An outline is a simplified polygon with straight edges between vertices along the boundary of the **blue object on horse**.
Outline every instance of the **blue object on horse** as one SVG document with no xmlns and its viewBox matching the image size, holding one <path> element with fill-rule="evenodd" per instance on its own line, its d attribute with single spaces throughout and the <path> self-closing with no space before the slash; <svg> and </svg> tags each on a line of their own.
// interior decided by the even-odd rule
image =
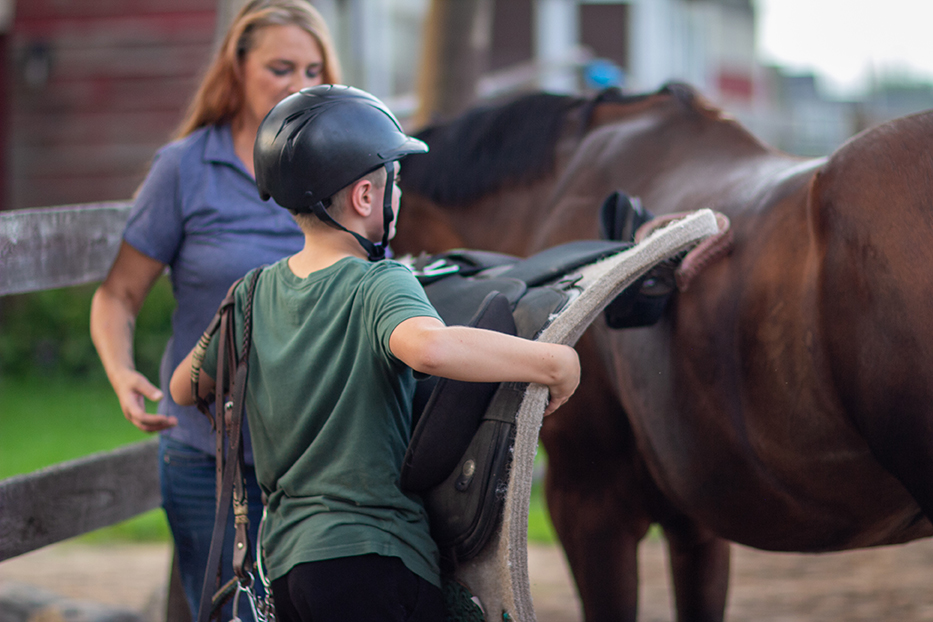
<svg viewBox="0 0 933 622">
<path fill-rule="evenodd" d="M 625 73 L 618 65 L 609 59 L 601 58 L 597 58 L 587 63 L 584 67 L 583 75 L 587 87 L 593 89 L 603 89 L 611 87 L 620 87 L 624 85 L 625 79 Z"/>
</svg>

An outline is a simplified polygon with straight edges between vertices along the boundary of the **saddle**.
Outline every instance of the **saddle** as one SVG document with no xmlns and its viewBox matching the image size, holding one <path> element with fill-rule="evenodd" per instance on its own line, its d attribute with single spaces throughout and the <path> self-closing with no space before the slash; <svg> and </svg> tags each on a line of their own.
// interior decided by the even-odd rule
<svg viewBox="0 0 933 622">
<path fill-rule="evenodd" d="M 525 393 L 525 383 L 470 383 L 430 377 L 420 381 L 415 393 L 413 434 L 402 468 L 400 483 L 404 490 L 422 495 L 431 522 L 432 534 L 441 551 L 443 568 L 448 571 L 480 552 L 496 528 L 503 506 L 518 408 Z M 575 270 L 631 248 L 629 241 L 578 241 L 552 248 L 526 259 L 491 252 L 458 250 L 434 256 L 406 260 L 423 286 L 429 299 L 447 325 L 467 325 L 534 339 L 580 292 Z M 638 295 L 625 291 L 620 294 L 629 310 Z"/>
<path fill-rule="evenodd" d="M 432 535 L 441 550 L 442 569 L 449 572 L 479 554 L 497 527 L 504 503 L 515 432 L 515 418 L 527 387 L 519 383 L 469 383 L 430 377 L 419 382 L 413 404 L 413 434 L 401 469 L 401 489 L 421 495 L 430 519 Z M 629 249 L 657 229 L 685 217 L 686 213 L 655 220 L 636 200 L 618 191 L 606 198 L 601 210 L 601 239 L 572 242 L 546 250 L 526 259 L 487 251 L 457 250 L 429 257 L 403 258 L 422 284 L 432 305 L 448 325 L 467 325 L 534 339 L 580 294 L 578 270 Z M 681 263 L 696 263 L 688 248 L 663 259 L 618 294 L 603 310 L 604 319 L 611 329 L 642 327 L 658 322 L 675 290 L 687 288 L 681 277 Z M 720 214 L 714 214 L 719 232 L 700 244 L 705 256 L 707 247 L 714 243 L 718 253 L 727 251 L 728 220 Z"/>
</svg>

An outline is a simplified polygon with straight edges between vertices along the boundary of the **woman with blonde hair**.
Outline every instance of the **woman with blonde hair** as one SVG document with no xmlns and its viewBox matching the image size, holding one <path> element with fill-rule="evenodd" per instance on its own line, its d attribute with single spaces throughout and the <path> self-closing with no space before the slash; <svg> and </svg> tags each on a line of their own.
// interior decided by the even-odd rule
<svg viewBox="0 0 933 622">
<path fill-rule="evenodd" d="M 303 88 L 343 80 L 328 28 L 319 14 L 306 0 L 252 0 L 237 15 L 209 67 L 174 140 L 159 151 L 136 197 L 114 265 L 93 297 L 91 313 L 91 336 L 125 417 L 143 431 L 160 431 L 159 465 L 164 509 L 174 538 L 183 586 L 192 612 L 196 614 L 209 550 L 215 510 L 214 441 L 209 421 L 193 407 L 181 407 L 135 369 L 133 343 L 136 316 L 158 277 L 168 268 L 177 306 L 173 315 L 173 336 L 167 344 L 160 370 L 160 385 L 167 388 L 171 372 L 191 349 L 210 320 L 231 283 L 255 267 L 272 263 L 303 248 L 303 234 L 285 209 L 260 199 L 254 180 L 253 145 L 260 122 L 277 101 Z M 252 468 L 246 469 L 252 542 L 261 516 L 261 496 Z M 224 551 L 228 557 L 232 550 L 232 516 Z M 145 399 L 159 402 L 157 413 L 146 413 Z M 253 463 L 248 435 L 245 440 L 248 465 Z M 229 574 L 231 565 L 226 559 L 223 566 Z"/>
</svg>

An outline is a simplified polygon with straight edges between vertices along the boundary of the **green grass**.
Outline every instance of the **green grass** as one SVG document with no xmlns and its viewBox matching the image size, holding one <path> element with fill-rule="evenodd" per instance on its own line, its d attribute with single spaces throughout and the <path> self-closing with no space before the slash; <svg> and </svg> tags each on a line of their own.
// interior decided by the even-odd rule
<svg viewBox="0 0 933 622">
<path fill-rule="evenodd" d="M 528 532 L 528 540 L 532 542 L 545 543 L 555 543 L 557 540 L 556 535 L 547 510 L 545 496 L 543 490 L 543 482 L 536 482 L 532 488 L 529 511 Z"/>
<path fill-rule="evenodd" d="M 67 379 L 59 376 L 32 377 L 0 378 L 0 479 L 32 472 L 47 466 L 150 438 L 124 419 L 115 396 L 106 380 L 101 378 Z M 122 523 L 82 536 L 80 540 L 97 542 L 115 540 L 148 541 L 168 540 L 169 532 L 162 510 L 154 510 Z"/>
</svg>

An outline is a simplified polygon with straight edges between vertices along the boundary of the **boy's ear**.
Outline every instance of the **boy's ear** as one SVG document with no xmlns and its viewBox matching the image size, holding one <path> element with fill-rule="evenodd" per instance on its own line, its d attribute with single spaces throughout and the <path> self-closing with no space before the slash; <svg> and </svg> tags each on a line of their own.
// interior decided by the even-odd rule
<svg viewBox="0 0 933 622">
<path fill-rule="evenodd" d="M 368 217 L 372 211 L 375 194 L 373 183 L 369 180 L 364 178 L 359 180 L 352 185 L 348 196 L 351 208 L 362 217 Z"/>
</svg>

